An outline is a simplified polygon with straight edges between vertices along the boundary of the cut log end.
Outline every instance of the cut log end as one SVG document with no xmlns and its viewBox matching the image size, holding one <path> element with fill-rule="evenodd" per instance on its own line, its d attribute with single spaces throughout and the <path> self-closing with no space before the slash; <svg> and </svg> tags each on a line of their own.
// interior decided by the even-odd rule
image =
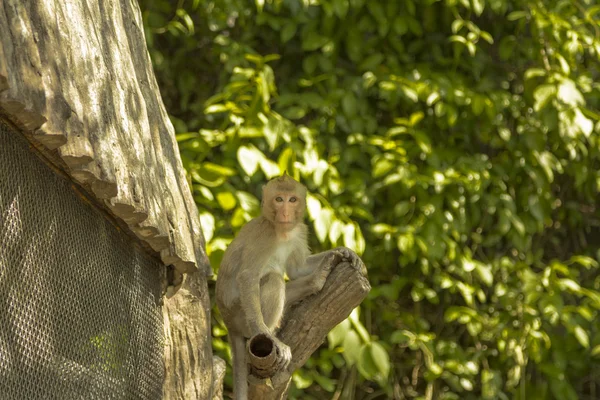
<svg viewBox="0 0 600 400">
<path fill-rule="evenodd" d="M 272 338 L 264 334 L 258 334 L 248 340 L 247 345 L 248 360 L 250 365 L 250 373 L 258 378 L 271 378 L 277 371 L 277 367 L 279 363 L 279 357 L 276 346 Z"/>
</svg>

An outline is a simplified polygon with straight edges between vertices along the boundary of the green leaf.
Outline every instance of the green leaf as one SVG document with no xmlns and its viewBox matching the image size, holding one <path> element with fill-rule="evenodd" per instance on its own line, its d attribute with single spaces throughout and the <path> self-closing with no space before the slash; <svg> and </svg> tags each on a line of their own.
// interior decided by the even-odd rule
<svg viewBox="0 0 600 400">
<path fill-rule="evenodd" d="M 293 379 L 295 387 L 301 390 L 304 389 L 308 388 L 312 385 L 314 381 L 312 377 L 308 375 L 304 369 L 299 369 L 293 372 Z"/>
<path fill-rule="evenodd" d="M 578 341 L 584 348 L 588 349 L 590 346 L 588 333 L 579 325 L 578 325 L 574 328 L 573 332 L 575 336 Z"/>
<path fill-rule="evenodd" d="M 382 345 L 378 342 L 371 342 L 370 348 L 371 356 L 377 369 L 379 373 L 383 378 L 383 380 L 387 380 L 389 374 L 390 368 L 390 362 L 389 355 Z"/>
<path fill-rule="evenodd" d="M 357 110 L 357 104 L 356 100 L 354 96 L 351 92 L 348 91 L 342 99 L 342 108 L 345 114 L 349 117 L 353 116 L 356 114 Z"/>
<path fill-rule="evenodd" d="M 570 279 L 559 279 L 557 282 L 561 290 L 569 290 L 575 293 L 580 293 L 581 291 L 581 286 L 576 282 Z"/>
<path fill-rule="evenodd" d="M 556 399 L 565 400 L 578 400 L 579 398 L 578 394 L 569 382 L 565 378 L 564 373 L 560 379 L 550 379 L 550 388 L 552 393 Z"/>
<path fill-rule="evenodd" d="M 355 331 L 351 330 L 347 332 L 347 333 L 344 339 L 343 344 L 344 351 L 343 356 L 349 366 L 355 365 L 360 360 L 361 354 L 361 343 L 360 339 L 358 335 Z"/>
<path fill-rule="evenodd" d="M 318 49 L 325 45 L 329 39 L 329 38 L 319 35 L 315 30 L 309 30 L 303 38 L 302 45 L 302 49 L 305 51 L 313 51 Z"/>
<path fill-rule="evenodd" d="M 236 175 L 236 171 L 230 168 L 208 162 L 206 162 L 202 164 L 202 168 L 209 172 L 213 173 L 217 175 L 228 177 Z"/>
<path fill-rule="evenodd" d="M 319 242 L 323 243 L 327 237 L 330 226 L 334 216 L 333 211 L 327 208 L 320 209 L 319 217 L 315 219 L 314 229 L 315 227 L 315 233 L 319 241 Z"/>
<path fill-rule="evenodd" d="M 585 102 L 582 95 L 577 88 L 574 82 L 569 79 L 564 79 L 558 87 L 557 98 L 566 104 L 572 106 L 582 106 Z"/>
<path fill-rule="evenodd" d="M 314 378 L 321 388 L 328 392 L 334 392 L 335 390 L 335 385 L 336 381 L 325 376 L 320 374 L 314 374 Z"/>
<path fill-rule="evenodd" d="M 477 262 L 475 271 L 480 280 L 486 285 L 486 286 L 491 287 L 493 283 L 493 278 L 492 269 L 491 265 L 481 264 L 483 263 L 478 263 Z"/>
<path fill-rule="evenodd" d="M 263 158 L 259 160 L 259 164 L 267 179 L 271 179 L 275 177 L 280 175 L 282 171 L 280 171 L 278 164 L 264 157 L 265 158 Z"/>
<path fill-rule="evenodd" d="M 589 119 L 583 115 L 583 114 L 579 109 L 575 109 L 575 116 L 573 120 L 574 123 L 578 126 L 580 131 L 584 136 L 589 137 L 591 134 L 593 130 L 593 122 Z"/>
<path fill-rule="evenodd" d="M 397 344 L 403 344 L 407 343 L 411 341 L 411 337 L 403 330 L 398 330 L 393 332 L 389 339 L 390 343 Z"/>
<path fill-rule="evenodd" d="M 452 22 L 451 27 L 452 33 L 456 35 L 462 28 L 465 25 L 464 20 L 460 19 L 457 19 Z"/>
<path fill-rule="evenodd" d="M 342 236 L 343 230 L 343 226 L 344 226 L 342 222 L 338 220 L 333 220 L 331 225 L 329 229 L 329 233 L 328 237 L 331 243 L 335 245 L 337 245 L 337 243 L 338 239 Z"/>
<path fill-rule="evenodd" d="M 235 196 L 230 192 L 221 192 L 217 194 L 217 201 L 223 210 L 228 211 L 232 209 L 236 206 L 237 202 Z"/>
<path fill-rule="evenodd" d="M 371 344 L 363 344 L 360 349 L 358 362 L 356 364 L 359 371 L 362 376 L 367 379 L 374 379 L 379 372 L 378 368 L 373 359 L 371 352 Z"/>
<path fill-rule="evenodd" d="M 350 320 L 346 319 L 339 324 L 330 331 L 327 336 L 330 350 L 343 343 L 346 336 L 351 330 L 351 325 Z"/>
<path fill-rule="evenodd" d="M 258 199 L 251 194 L 243 191 L 237 191 L 236 195 L 238 199 L 240 205 L 244 211 L 251 215 L 256 215 L 260 205 Z"/>
<path fill-rule="evenodd" d="M 577 263 L 583 266 L 587 269 L 589 269 L 592 267 L 597 268 L 599 265 L 598 261 L 590 257 L 581 255 L 574 255 L 576 256 L 572 256 L 569 260 L 569 263 Z"/>
<path fill-rule="evenodd" d="M 370 55 L 359 64 L 359 70 L 364 71 L 371 71 L 376 70 L 376 69 L 384 60 L 384 55 L 380 53 L 375 53 Z"/>
<path fill-rule="evenodd" d="M 515 21 L 519 19 L 526 18 L 529 14 L 525 11 L 512 11 L 507 17 L 508 20 L 511 21 Z"/>
<path fill-rule="evenodd" d="M 545 69 L 541 68 L 530 68 L 525 72 L 524 76 L 526 80 L 535 78 L 536 77 L 541 77 L 546 76 L 547 73 Z"/>
<path fill-rule="evenodd" d="M 215 229 L 215 219 L 213 215 L 207 212 L 202 212 L 199 214 L 202 231 L 204 236 L 206 243 L 210 242 L 214 235 Z"/>
<path fill-rule="evenodd" d="M 343 19 L 346 17 L 349 7 L 349 1 L 347 0 L 333 0 L 333 9 L 338 18 Z"/>
<path fill-rule="evenodd" d="M 342 233 L 343 231 L 343 236 L 344 246 L 349 248 L 353 250 L 355 250 L 357 246 L 356 244 L 355 233 L 356 233 L 354 224 L 352 223 L 347 223 L 343 228 Z"/>
<path fill-rule="evenodd" d="M 213 104 L 215 105 L 208 106 L 204 111 L 205 114 L 211 114 L 223 112 L 231 111 L 231 107 L 221 104 Z"/>
<path fill-rule="evenodd" d="M 284 25 L 284 26 L 280 32 L 280 39 L 282 43 L 286 43 L 287 42 L 292 38 L 293 38 L 297 31 L 297 25 L 293 23 L 288 22 L 288 23 Z"/>
<path fill-rule="evenodd" d="M 475 13 L 478 17 L 479 16 L 482 14 L 485 7 L 485 0 L 471 0 L 471 8 Z"/>
<path fill-rule="evenodd" d="M 556 93 L 556 86 L 552 84 L 543 84 L 538 87 L 534 92 L 534 100 L 535 98 L 534 109 L 538 111 L 542 110 L 554 97 Z"/>
<path fill-rule="evenodd" d="M 519 235 L 524 236 L 526 231 L 525 226 L 520 218 L 514 214 L 511 214 L 510 217 L 511 222 L 513 227 L 517 232 Z"/>
<path fill-rule="evenodd" d="M 413 234 L 408 233 L 406 234 L 402 234 L 398 236 L 397 241 L 397 246 L 400 251 L 404 254 L 410 253 L 413 250 L 415 242 Z"/>
<path fill-rule="evenodd" d="M 321 212 L 322 208 L 321 204 L 318 199 L 311 195 L 307 195 L 307 207 L 309 215 L 309 217 L 313 220 L 315 220 L 321 216 Z"/>
</svg>

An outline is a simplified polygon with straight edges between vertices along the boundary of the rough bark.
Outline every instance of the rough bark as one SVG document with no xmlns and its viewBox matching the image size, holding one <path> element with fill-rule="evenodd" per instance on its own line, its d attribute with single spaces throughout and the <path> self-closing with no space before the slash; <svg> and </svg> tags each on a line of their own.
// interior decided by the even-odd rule
<svg viewBox="0 0 600 400">
<path fill-rule="evenodd" d="M 226 364 L 224 360 L 216 356 L 213 356 L 213 396 L 212 400 L 223 400 L 223 383 L 226 373 Z"/>
<path fill-rule="evenodd" d="M 271 388 L 267 380 L 254 377 L 250 379 L 249 400 L 266 400 L 286 398 L 292 372 L 304 365 L 312 353 L 322 344 L 330 330 L 350 315 L 353 309 L 361 303 L 370 291 L 370 286 L 363 266 L 356 268 L 347 262 L 342 262 L 333 268 L 322 290 L 318 293 L 300 302 L 287 312 L 281 328 L 277 335 L 280 340 L 289 346 L 292 352 L 292 360 L 287 369 L 276 373 L 270 380 Z"/>
<path fill-rule="evenodd" d="M 37 1 L 1 0 L 0 5 L 0 112 L 37 141 L 52 161 L 91 193 L 112 214 L 122 220 L 127 228 L 161 256 L 163 263 L 174 265 L 178 275 L 196 270 L 199 266 L 208 271 L 198 213 L 189 189 L 178 151 L 173 129 L 162 102 L 146 47 L 139 7 L 135 0 L 72 1 L 52 0 Z"/>
<path fill-rule="evenodd" d="M 164 356 L 165 362 L 165 379 L 163 387 L 163 400 L 193 399 L 211 399 L 213 382 L 213 359 L 211 347 L 210 322 L 210 303 L 206 279 L 202 273 L 187 274 L 181 288 L 175 296 L 166 300 L 163 307 L 165 342 Z"/>
</svg>

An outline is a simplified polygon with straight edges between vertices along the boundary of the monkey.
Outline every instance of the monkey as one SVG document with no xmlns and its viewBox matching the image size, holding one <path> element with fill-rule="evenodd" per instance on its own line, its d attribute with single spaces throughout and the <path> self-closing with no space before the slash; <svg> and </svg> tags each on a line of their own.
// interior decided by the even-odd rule
<svg viewBox="0 0 600 400">
<path fill-rule="evenodd" d="M 290 348 L 275 336 L 287 307 L 323 289 L 332 264 L 346 260 L 355 266 L 361 261 L 354 252 L 342 247 L 311 256 L 308 244 L 308 228 L 303 221 L 306 207 L 307 188 L 286 174 L 270 181 L 262 187 L 261 215 L 246 223 L 225 251 L 218 273 L 216 284 L 216 302 L 228 331 L 233 361 L 234 385 L 234 399 L 246 400 L 248 388 L 248 366 L 246 358 L 246 340 L 259 333 L 270 336 L 283 359 L 280 369 L 287 368 L 292 358 Z M 286 273 L 290 281 L 286 285 L 285 278 Z"/>
</svg>

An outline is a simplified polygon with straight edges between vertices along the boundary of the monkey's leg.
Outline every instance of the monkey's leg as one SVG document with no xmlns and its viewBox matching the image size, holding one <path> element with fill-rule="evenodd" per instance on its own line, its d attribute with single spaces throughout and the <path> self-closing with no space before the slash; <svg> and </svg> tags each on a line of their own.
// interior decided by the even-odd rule
<svg viewBox="0 0 600 400">
<path fill-rule="evenodd" d="M 285 368 L 291 360 L 291 352 L 288 346 L 278 340 L 274 334 L 275 330 L 278 328 L 283 316 L 286 292 L 286 285 L 283 276 L 277 273 L 271 273 L 266 275 L 261 279 L 260 286 L 260 298 L 261 310 L 264 321 L 271 332 L 273 342 L 280 356 L 279 361 L 279 368 Z"/>
<path fill-rule="evenodd" d="M 272 334 L 275 329 L 279 327 L 283 313 L 285 302 L 285 282 L 282 275 L 275 273 L 266 274 L 261 280 L 260 285 L 260 295 L 261 311 L 263 316 L 264 322 L 271 331 Z"/>
<path fill-rule="evenodd" d="M 234 387 L 234 400 L 247 400 L 248 396 L 248 384 L 247 380 L 248 376 L 248 368 L 246 358 L 245 338 L 240 334 L 234 334 L 230 332 L 229 335 L 233 359 Z"/>
<path fill-rule="evenodd" d="M 323 277 L 316 274 L 316 270 L 315 273 L 290 281 L 286 284 L 285 297 L 286 306 L 291 305 L 321 290 L 325 282 L 327 275 Z"/>
</svg>

